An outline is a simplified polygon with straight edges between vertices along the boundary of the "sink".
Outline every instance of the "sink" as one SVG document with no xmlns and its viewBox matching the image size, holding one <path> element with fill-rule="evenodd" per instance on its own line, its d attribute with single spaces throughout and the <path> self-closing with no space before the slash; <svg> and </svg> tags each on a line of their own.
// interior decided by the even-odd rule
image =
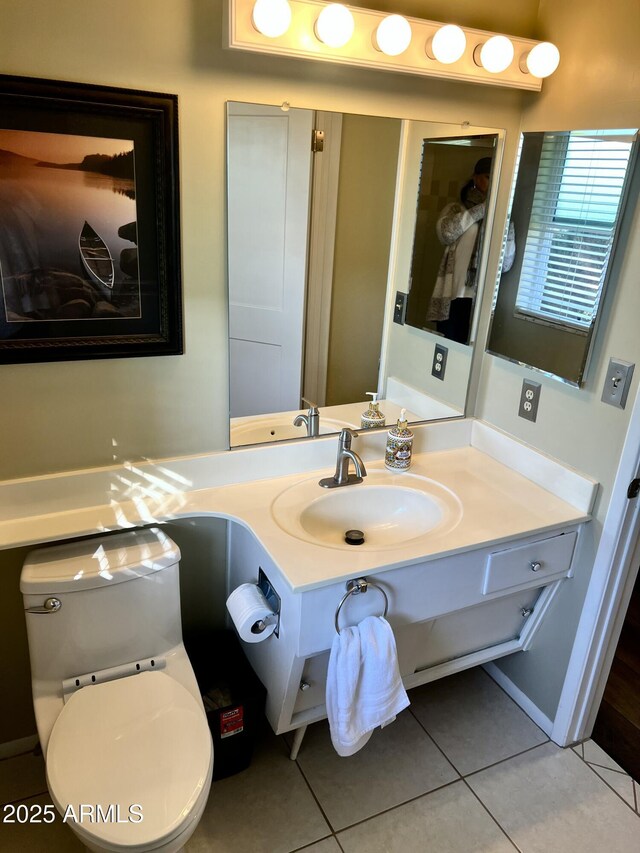
<svg viewBox="0 0 640 853">
<path fill-rule="evenodd" d="M 288 439 L 306 437 L 306 427 L 302 425 L 297 427 L 292 424 L 295 413 L 289 417 L 276 417 L 269 415 L 262 418 L 251 419 L 231 426 L 230 441 L 231 445 L 253 444 Z M 356 428 L 354 424 L 321 417 L 319 429 L 319 434 L 324 435 L 338 432 L 345 427 Z"/>
<path fill-rule="evenodd" d="M 385 470 L 371 469 L 362 484 L 341 487 L 328 491 L 319 486 L 317 476 L 299 482 L 281 492 L 271 505 L 272 518 L 282 530 L 298 539 L 327 547 L 354 550 L 368 550 L 397 547 L 428 535 L 443 534 L 454 528 L 462 518 L 462 506 L 456 495 L 444 486 L 428 478 L 406 472 L 395 474 Z M 357 529 L 364 533 L 364 544 L 356 546 L 347 544 L 344 540 L 346 530 Z"/>
</svg>

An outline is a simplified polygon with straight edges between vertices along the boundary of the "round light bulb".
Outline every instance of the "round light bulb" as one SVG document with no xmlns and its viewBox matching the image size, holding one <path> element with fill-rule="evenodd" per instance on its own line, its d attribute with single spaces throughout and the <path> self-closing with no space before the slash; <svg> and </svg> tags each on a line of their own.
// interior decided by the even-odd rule
<svg viewBox="0 0 640 853">
<path fill-rule="evenodd" d="M 499 73 L 507 69 L 513 60 L 514 54 L 514 47 L 511 41 L 507 37 L 498 35 L 490 38 L 483 44 L 479 48 L 479 62 L 475 55 L 478 51 L 477 47 L 474 56 L 475 61 L 491 73 Z"/>
<path fill-rule="evenodd" d="M 438 61 L 444 64 L 450 64 L 455 62 L 461 58 L 466 48 L 466 37 L 464 31 L 459 27 L 455 25 L 445 25 L 438 30 L 429 42 L 427 46 L 427 53 L 429 57 Z"/>
<path fill-rule="evenodd" d="M 343 46 L 351 39 L 354 29 L 354 20 L 351 11 L 341 4 L 335 3 L 326 7 L 322 10 L 315 23 L 315 33 L 318 39 L 329 47 L 338 48 Z"/>
<path fill-rule="evenodd" d="M 271 38 L 276 38 L 286 33 L 290 26 L 292 14 L 288 0 L 256 0 L 252 13 L 252 22 L 254 27 L 262 34 Z"/>
<path fill-rule="evenodd" d="M 560 59 L 559 49 L 553 44 L 549 42 L 542 42 L 533 47 L 532 50 L 525 55 L 524 59 L 526 70 L 534 76 L 540 78 L 544 78 L 552 74 L 557 69 Z"/>
<path fill-rule="evenodd" d="M 404 52 L 408 47 L 411 41 L 412 35 L 411 27 L 408 21 L 403 17 L 399 15 L 390 15 L 382 20 L 375 31 L 374 44 L 377 49 L 389 56 L 397 56 Z"/>
</svg>

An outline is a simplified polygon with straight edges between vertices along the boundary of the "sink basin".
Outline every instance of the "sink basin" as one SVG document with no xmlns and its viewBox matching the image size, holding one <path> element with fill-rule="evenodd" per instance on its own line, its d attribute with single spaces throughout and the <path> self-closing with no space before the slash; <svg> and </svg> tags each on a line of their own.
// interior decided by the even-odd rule
<svg viewBox="0 0 640 853">
<path fill-rule="evenodd" d="M 233 446 L 245 444 L 251 444 L 306 437 L 306 427 L 302 425 L 298 427 L 294 426 L 292 422 L 295 415 L 286 418 L 269 415 L 262 418 L 256 418 L 231 426 L 230 443 Z M 339 432 L 343 427 L 357 428 L 353 424 L 321 417 L 319 429 L 319 434 L 324 435 Z"/>
<path fill-rule="evenodd" d="M 428 478 L 408 473 L 394 474 L 385 470 L 370 469 L 362 484 L 345 486 L 329 491 L 319 486 L 317 477 L 307 479 L 287 488 L 274 500 L 271 509 L 273 519 L 283 531 L 301 540 L 328 547 L 353 550 L 368 550 L 397 547 L 427 535 L 446 533 L 458 524 L 462 516 L 462 506 L 456 495 L 444 486 Z M 357 546 L 347 544 L 344 539 L 346 530 L 356 529 L 364 532 L 364 543 Z"/>
</svg>

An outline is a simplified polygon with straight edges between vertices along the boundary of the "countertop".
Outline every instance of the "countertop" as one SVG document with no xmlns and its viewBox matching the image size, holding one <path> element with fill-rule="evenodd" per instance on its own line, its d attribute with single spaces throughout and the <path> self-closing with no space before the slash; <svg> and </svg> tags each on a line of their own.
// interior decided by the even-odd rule
<svg viewBox="0 0 640 853">
<path fill-rule="evenodd" d="M 252 530 L 296 593 L 353 577 L 445 556 L 589 521 L 597 483 L 476 420 L 426 425 L 416 428 L 416 448 L 410 473 L 432 480 L 454 493 L 461 507 L 457 522 L 404 543 L 373 549 L 326 547 L 303 541 L 281 530 L 272 514 L 272 504 L 285 489 L 303 480 L 313 481 L 332 473 L 335 456 L 335 436 L 308 442 L 187 458 L 183 462 L 149 463 L 0 483 L 0 548 L 42 543 L 183 518 L 209 516 L 231 519 Z M 367 436 L 357 448 L 371 472 L 382 470 L 383 432 Z M 368 484 L 345 485 L 355 502 Z M 273 470 L 286 471 L 283 460 L 287 460 L 290 473 L 273 477 Z M 248 480 L 247 468 L 254 472 L 255 479 Z"/>
</svg>

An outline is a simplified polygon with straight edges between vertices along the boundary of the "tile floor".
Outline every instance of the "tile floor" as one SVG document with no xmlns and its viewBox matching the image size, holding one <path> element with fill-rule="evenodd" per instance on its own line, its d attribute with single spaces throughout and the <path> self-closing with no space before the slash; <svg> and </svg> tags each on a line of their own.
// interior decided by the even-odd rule
<svg viewBox="0 0 640 853">
<path fill-rule="evenodd" d="M 250 769 L 214 784 L 208 807 L 185 853 L 288 853 L 303 849 L 309 853 L 483 853 L 640 853 L 640 787 L 592 741 L 564 750 L 555 746 L 482 670 L 477 668 L 411 691 L 412 704 L 392 725 L 376 733 L 366 747 L 353 758 L 338 758 L 331 746 L 325 722 L 309 728 L 296 763 L 289 760 L 286 738 L 273 736 L 267 728 L 259 739 Z M 84 848 L 58 819 L 53 825 L 0 824 L 0 852 L 71 853 Z M 0 761 L 0 803 L 48 803 L 42 758 L 28 754 Z"/>
</svg>

